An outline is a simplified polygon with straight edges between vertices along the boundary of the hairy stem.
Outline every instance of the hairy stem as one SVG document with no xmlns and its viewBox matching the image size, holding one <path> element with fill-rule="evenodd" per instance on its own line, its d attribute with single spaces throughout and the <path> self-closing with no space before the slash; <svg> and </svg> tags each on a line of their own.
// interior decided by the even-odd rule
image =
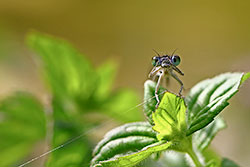
<svg viewBox="0 0 250 167">
<path fill-rule="evenodd" d="M 199 159 L 195 153 L 192 148 L 191 148 L 187 150 L 188 155 L 191 157 L 196 167 L 202 167 L 203 166 L 199 160 Z"/>
</svg>

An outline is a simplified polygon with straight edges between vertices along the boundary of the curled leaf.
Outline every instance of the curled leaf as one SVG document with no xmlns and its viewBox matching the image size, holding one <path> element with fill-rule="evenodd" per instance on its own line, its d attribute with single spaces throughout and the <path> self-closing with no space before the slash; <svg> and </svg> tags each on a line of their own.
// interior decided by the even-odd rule
<svg viewBox="0 0 250 167">
<path fill-rule="evenodd" d="M 100 141 L 94 150 L 93 153 L 94 158 L 92 160 L 92 166 L 94 166 L 103 162 L 103 161 L 107 162 L 112 160 L 115 158 L 121 157 L 140 151 L 145 147 L 157 142 L 156 135 L 155 131 L 153 131 L 151 125 L 145 122 L 137 122 L 135 123 L 130 123 L 116 128 L 112 130 L 105 135 L 104 139 Z"/>
<path fill-rule="evenodd" d="M 169 142 L 158 142 L 153 144 L 152 144 L 135 153 L 129 154 L 128 155 L 115 157 L 109 160 L 98 162 L 100 163 L 94 166 L 96 167 L 130 167 L 134 166 L 151 155 L 153 153 L 154 153 L 165 150 L 173 143 Z"/>
<path fill-rule="evenodd" d="M 229 104 L 228 101 L 239 89 L 240 85 L 248 78 L 250 77 L 249 73 L 243 74 L 245 73 L 226 73 L 220 75 L 213 78 L 202 81 L 193 87 L 188 95 L 185 99 L 188 108 L 187 113 L 188 128 L 187 135 L 189 135 L 202 128 L 206 126 L 213 121 L 215 116 L 216 116 Z"/>
</svg>

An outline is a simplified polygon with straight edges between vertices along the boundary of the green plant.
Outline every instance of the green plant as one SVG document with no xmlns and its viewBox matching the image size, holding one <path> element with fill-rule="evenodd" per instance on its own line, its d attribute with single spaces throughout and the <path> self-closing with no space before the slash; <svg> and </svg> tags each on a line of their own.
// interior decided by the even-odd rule
<svg viewBox="0 0 250 167">
<path fill-rule="evenodd" d="M 90 162 L 92 149 L 95 143 L 88 134 L 88 130 L 97 126 L 110 117 L 117 122 L 138 121 L 142 119 L 140 114 L 135 108 L 125 113 L 122 112 L 138 104 L 138 98 L 134 91 L 127 89 L 121 89 L 111 90 L 114 79 L 116 68 L 116 64 L 111 61 L 106 62 L 96 69 L 92 65 L 89 61 L 69 44 L 63 40 L 60 40 L 53 37 L 35 32 L 28 34 L 27 43 L 37 54 L 42 73 L 49 91 L 46 104 L 42 103 L 37 97 L 25 92 L 20 92 L 3 99 L 0 103 L 0 166 L 15 166 L 23 164 L 33 157 L 32 154 L 38 145 L 49 146 L 47 150 L 41 150 L 35 155 L 54 149 L 48 156 L 44 166 L 51 167 L 60 167 L 67 166 L 76 167 L 83 166 L 88 167 Z M 73 139 L 78 139 L 73 142 L 69 142 Z"/>
<path fill-rule="evenodd" d="M 145 81 L 145 104 L 144 109 L 148 122 L 129 123 L 119 127 L 107 133 L 103 139 L 96 147 L 93 153 L 94 157 L 91 165 L 95 167 L 130 167 L 136 165 L 150 156 L 158 157 L 160 153 L 167 150 L 171 150 L 188 154 L 192 160 L 189 164 L 184 161 L 176 161 L 174 166 L 187 166 L 193 163 L 195 166 L 220 167 L 238 166 L 233 162 L 216 154 L 209 146 L 215 135 L 222 129 L 226 127 L 224 120 L 218 115 L 228 104 L 228 100 L 238 91 L 240 86 L 246 79 L 250 77 L 250 73 L 225 73 L 211 79 L 204 80 L 193 87 L 184 99 L 171 93 L 167 92 L 160 96 L 161 101 L 158 108 L 155 108 L 156 101 L 154 95 L 155 83 L 151 81 Z M 169 159 L 164 165 L 170 167 L 173 160 Z M 178 157 L 182 158 L 186 154 L 178 154 Z M 164 91 L 162 87 L 160 92 Z"/>
<path fill-rule="evenodd" d="M 237 92 L 239 87 L 250 75 L 249 73 L 228 73 L 202 82 L 193 87 L 187 97 L 184 99 L 168 92 L 163 94 L 165 88 L 160 88 L 159 95 L 161 102 L 158 109 L 155 108 L 156 102 L 154 95 L 155 83 L 151 81 L 146 81 L 144 95 L 145 100 L 144 109 L 148 122 L 138 122 L 126 124 L 112 130 L 106 134 L 103 140 L 98 143 L 93 152 L 94 159 L 91 155 L 94 145 L 93 139 L 88 134 L 89 130 L 101 124 L 109 117 L 118 122 L 125 122 L 142 121 L 141 115 L 135 107 L 138 103 L 138 97 L 132 90 L 126 89 L 111 90 L 117 64 L 109 61 L 97 68 L 93 67 L 91 63 L 68 43 L 50 36 L 34 32 L 27 37 L 28 45 L 33 48 L 40 61 L 40 68 L 48 90 L 48 98 L 46 104 L 30 93 L 24 92 L 17 92 L 1 100 L 0 105 L 0 166 L 24 166 L 46 155 L 49 155 L 43 165 L 49 167 L 70 167 L 89 166 L 92 158 L 92 166 L 133 166 L 144 160 L 148 162 L 141 165 L 146 167 L 159 166 L 162 162 L 165 166 L 174 167 L 186 167 L 190 165 L 186 160 L 184 153 L 188 153 L 197 166 L 238 166 L 227 158 L 222 158 L 213 151 L 209 146 L 213 138 L 221 129 L 225 128 L 225 121 L 217 115 L 228 105 L 228 100 Z M 34 152 L 40 146 L 49 146 L 49 149 L 44 150 L 45 154 Z M 178 151 L 173 156 L 164 150 Z M 36 154 L 35 159 L 28 160 L 35 157 L 30 154 Z M 159 159 L 161 153 L 164 158 Z"/>
</svg>

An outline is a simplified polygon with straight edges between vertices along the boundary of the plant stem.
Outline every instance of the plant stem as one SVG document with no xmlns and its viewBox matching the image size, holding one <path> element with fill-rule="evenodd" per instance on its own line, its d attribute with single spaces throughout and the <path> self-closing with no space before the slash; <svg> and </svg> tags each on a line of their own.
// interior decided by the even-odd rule
<svg viewBox="0 0 250 167">
<path fill-rule="evenodd" d="M 196 167 L 202 167 L 203 166 L 200 162 L 197 156 L 193 150 L 192 148 L 191 148 L 187 150 L 187 152 L 192 159 Z"/>
</svg>

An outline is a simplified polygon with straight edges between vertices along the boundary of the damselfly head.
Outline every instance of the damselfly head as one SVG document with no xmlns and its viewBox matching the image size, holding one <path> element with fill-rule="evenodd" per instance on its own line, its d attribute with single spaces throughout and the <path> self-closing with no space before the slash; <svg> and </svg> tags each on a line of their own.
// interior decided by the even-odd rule
<svg viewBox="0 0 250 167">
<path fill-rule="evenodd" d="M 184 75 L 184 74 L 177 66 L 180 64 L 181 60 L 180 56 L 179 56 L 176 54 L 175 53 L 176 49 L 171 55 L 164 54 L 166 55 L 160 55 L 157 51 L 153 50 L 157 55 L 152 58 L 152 62 L 153 68 L 149 75 L 149 77 L 151 77 L 156 74 L 157 74 L 158 71 L 162 69 L 167 70 L 168 72 L 173 70 L 177 72 L 182 75 Z"/>
<path fill-rule="evenodd" d="M 170 56 L 168 55 L 165 55 L 161 56 L 154 56 L 152 59 L 152 65 L 155 67 L 160 66 L 164 67 L 171 66 L 177 66 L 179 65 L 181 60 L 179 56 L 178 55 L 174 55 Z"/>
</svg>

